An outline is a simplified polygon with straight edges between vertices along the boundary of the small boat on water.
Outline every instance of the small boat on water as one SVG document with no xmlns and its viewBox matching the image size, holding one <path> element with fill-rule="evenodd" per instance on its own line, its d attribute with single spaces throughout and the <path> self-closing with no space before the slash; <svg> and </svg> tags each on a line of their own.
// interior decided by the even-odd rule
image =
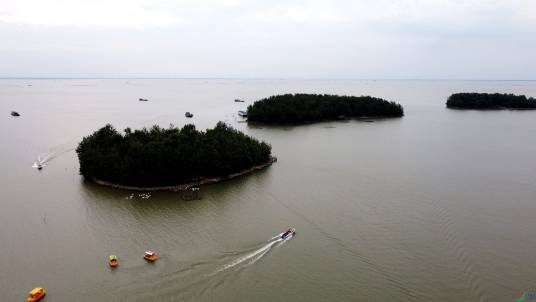
<svg viewBox="0 0 536 302">
<path fill-rule="evenodd" d="M 46 292 L 44 288 L 40 287 L 36 287 L 29 292 L 27 300 L 29 302 L 34 302 L 38 301 L 43 298 L 46 294 Z"/>
<path fill-rule="evenodd" d="M 41 163 L 38 163 L 37 165 L 37 169 L 40 170 L 42 170 L 43 167 Z"/>
<path fill-rule="evenodd" d="M 16 111 L 11 111 L 11 116 L 17 117 L 21 115 Z"/>
<path fill-rule="evenodd" d="M 286 239 L 294 235 L 295 235 L 295 230 L 294 228 L 290 228 L 288 229 L 281 235 L 281 239 Z"/>
<path fill-rule="evenodd" d="M 239 116 L 243 117 L 247 117 L 247 111 L 239 110 L 238 113 Z"/>
<path fill-rule="evenodd" d="M 157 256 L 155 252 L 150 251 L 146 251 L 144 254 L 144 259 L 146 259 L 148 261 L 154 262 L 153 261 L 157 260 Z"/>
<path fill-rule="evenodd" d="M 244 102 L 244 100 L 236 99 L 233 101 L 238 102 Z"/>
<path fill-rule="evenodd" d="M 110 255 L 109 258 L 109 263 L 110 267 L 116 267 L 118 264 L 118 259 L 116 255 Z"/>
<path fill-rule="evenodd" d="M 144 102 L 148 101 L 148 99 L 140 98 L 139 97 L 139 101 L 146 101 Z"/>
<path fill-rule="evenodd" d="M 185 115 L 187 118 L 192 118 L 193 116 L 193 114 L 189 112 L 186 112 Z"/>
</svg>

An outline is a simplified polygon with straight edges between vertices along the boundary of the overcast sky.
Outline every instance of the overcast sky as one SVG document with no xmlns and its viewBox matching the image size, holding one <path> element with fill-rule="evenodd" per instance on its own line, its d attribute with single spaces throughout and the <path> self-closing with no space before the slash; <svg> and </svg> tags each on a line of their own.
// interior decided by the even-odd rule
<svg viewBox="0 0 536 302">
<path fill-rule="evenodd" d="M 223 0 L 0 0 L 0 77 L 229 77 L 252 78 L 345 78 L 378 79 L 382 78 L 411 79 L 536 79 L 536 0 L 427 0 L 330 0 L 269 0 L 263 1 Z"/>
</svg>

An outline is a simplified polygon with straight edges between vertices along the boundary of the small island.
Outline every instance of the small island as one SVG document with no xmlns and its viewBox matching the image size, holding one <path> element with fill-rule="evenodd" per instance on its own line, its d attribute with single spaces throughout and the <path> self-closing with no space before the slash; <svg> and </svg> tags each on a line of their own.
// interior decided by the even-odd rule
<svg viewBox="0 0 536 302">
<path fill-rule="evenodd" d="M 505 94 L 493 93 L 495 94 L 485 93 L 455 93 L 449 97 L 446 103 L 447 108 L 458 109 L 536 109 L 536 99 L 532 98 L 528 98 L 524 95 Z"/>
<path fill-rule="evenodd" d="M 217 182 L 249 173 L 270 166 L 276 160 L 271 155 L 271 145 L 246 135 L 228 126 L 220 121 L 213 129 L 198 132 L 194 125 L 189 124 L 180 129 L 175 127 L 163 128 L 156 126 L 133 131 L 128 127 L 122 134 L 109 124 L 81 140 L 76 150 L 79 159 L 81 175 L 99 184 L 117 188 L 150 191 L 158 190 L 171 191 L 180 191 L 195 186 Z"/>
<path fill-rule="evenodd" d="M 248 122 L 270 123 L 277 124 L 296 124 L 327 120 L 343 119 L 361 117 L 399 117 L 403 116 L 403 109 L 400 104 L 382 99 L 369 96 L 344 96 L 321 94 L 285 94 L 273 96 L 257 101 L 252 105 L 248 106 Z"/>
</svg>

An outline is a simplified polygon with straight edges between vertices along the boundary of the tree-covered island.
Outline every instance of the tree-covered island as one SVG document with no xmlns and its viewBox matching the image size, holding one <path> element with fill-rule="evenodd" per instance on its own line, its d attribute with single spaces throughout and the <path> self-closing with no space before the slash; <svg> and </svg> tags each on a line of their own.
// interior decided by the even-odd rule
<svg viewBox="0 0 536 302">
<path fill-rule="evenodd" d="M 532 98 L 528 98 L 524 95 L 505 94 L 493 93 L 495 94 L 485 93 L 454 93 L 448 99 L 445 105 L 449 108 L 458 109 L 536 109 L 536 99 Z"/>
<path fill-rule="evenodd" d="M 90 135 L 83 138 L 76 149 L 80 165 L 80 173 L 86 178 L 102 184 L 110 184 L 117 187 L 124 187 L 128 186 L 142 188 L 154 187 L 175 186 L 179 187 L 184 184 L 198 184 L 216 182 L 220 180 L 247 173 L 267 166 L 273 162 L 271 155 L 271 146 L 266 143 L 246 135 L 228 126 L 220 121 L 214 128 L 203 131 L 197 131 L 194 125 L 186 125 L 181 129 L 171 126 L 167 129 L 156 126 L 151 128 L 133 131 L 129 128 L 125 129 L 124 134 L 119 132 L 109 124 Z"/>
<path fill-rule="evenodd" d="M 382 99 L 369 96 L 344 96 L 321 94 L 285 94 L 273 96 L 257 101 L 248 107 L 248 122 L 254 122 L 280 124 L 295 124 L 326 120 L 331 120 L 343 118 L 364 117 L 399 117 L 403 116 L 403 108 L 400 104 Z"/>
</svg>

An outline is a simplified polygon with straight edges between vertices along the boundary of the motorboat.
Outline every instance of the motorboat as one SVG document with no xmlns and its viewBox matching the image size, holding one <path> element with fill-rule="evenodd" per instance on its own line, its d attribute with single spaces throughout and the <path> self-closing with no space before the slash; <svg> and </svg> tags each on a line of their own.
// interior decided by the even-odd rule
<svg viewBox="0 0 536 302">
<path fill-rule="evenodd" d="M 236 99 L 233 101 L 238 102 L 244 102 L 244 100 Z"/>
<path fill-rule="evenodd" d="M 140 98 L 139 97 L 139 101 L 146 101 L 144 102 L 148 101 L 148 99 Z"/>
<path fill-rule="evenodd" d="M 144 254 L 144 259 L 148 260 L 146 261 L 150 261 L 152 262 L 156 260 L 157 260 L 157 256 L 155 252 L 151 251 L 146 251 Z"/>
<path fill-rule="evenodd" d="M 289 228 L 281 235 L 281 239 L 285 239 L 294 235 L 295 233 L 295 229 L 293 228 Z"/>
<path fill-rule="evenodd" d="M 16 111 L 11 111 L 11 116 L 17 117 L 21 115 Z"/>
<path fill-rule="evenodd" d="M 189 112 L 186 112 L 185 115 L 187 118 L 192 118 L 193 116 L 193 114 Z"/>
<path fill-rule="evenodd" d="M 42 170 L 43 167 L 41 163 L 38 163 L 37 165 L 37 169 L 40 170 Z"/>
<path fill-rule="evenodd" d="M 118 264 L 118 259 L 116 255 L 110 255 L 109 258 L 109 263 L 110 267 L 116 267 Z"/>
<path fill-rule="evenodd" d="M 46 292 L 44 288 L 40 287 L 36 287 L 29 292 L 27 300 L 29 302 L 34 302 L 38 301 L 43 298 L 46 294 Z"/>
<path fill-rule="evenodd" d="M 247 117 L 247 111 L 239 110 L 238 113 L 239 116 L 243 117 Z"/>
</svg>

